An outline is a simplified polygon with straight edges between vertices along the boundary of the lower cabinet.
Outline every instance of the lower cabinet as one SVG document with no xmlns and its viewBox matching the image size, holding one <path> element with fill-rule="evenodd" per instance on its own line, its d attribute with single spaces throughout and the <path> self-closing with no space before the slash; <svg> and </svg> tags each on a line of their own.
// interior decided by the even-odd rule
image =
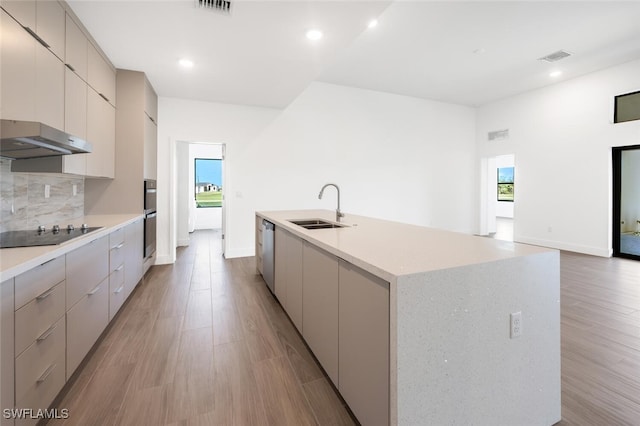
<svg viewBox="0 0 640 426">
<path fill-rule="evenodd" d="M 67 379 L 70 377 L 106 327 L 109 321 L 109 283 L 107 277 L 96 287 L 80 299 L 72 308 L 67 311 Z"/>
<path fill-rule="evenodd" d="M 3 409 L 14 407 L 14 358 L 15 354 L 14 349 L 14 278 L 0 283 L 0 404 Z M 0 425 L 6 426 L 14 425 L 14 420 L 1 415 L 0 420 Z"/>
<path fill-rule="evenodd" d="M 339 371 L 338 355 L 339 285 L 338 258 L 327 253 L 305 242 L 303 248 L 303 337 L 333 383 L 338 385 L 339 381 L 338 375 Z"/>
<path fill-rule="evenodd" d="M 339 355 L 339 378 L 337 386 L 342 396 L 362 425 L 389 425 L 389 283 L 347 262 L 340 260 L 339 265 Z"/>
<path fill-rule="evenodd" d="M 303 330 L 302 300 L 303 294 L 302 281 L 303 283 L 303 243 L 301 239 L 284 230 L 276 226 L 275 235 L 275 284 L 276 296 L 299 332 Z"/>
<path fill-rule="evenodd" d="M 124 236 L 125 243 L 124 282 L 124 299 L 128 298 L 142 277 L 144 272 L 143 267 L 144 255 L 143 257 L 144 245 L 143 233 L 144 231 L 144 223 L 142 218 L 124 227 L 125 238 Z"/>
</svg>

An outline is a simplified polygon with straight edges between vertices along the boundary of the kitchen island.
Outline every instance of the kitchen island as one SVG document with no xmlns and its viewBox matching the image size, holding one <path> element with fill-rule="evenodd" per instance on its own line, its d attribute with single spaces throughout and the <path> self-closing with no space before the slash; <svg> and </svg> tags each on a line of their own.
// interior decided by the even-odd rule
<svg viewBox="0 0 640 426">
<path fill-rule="evenodd" d="M 307 229 L 291 223 L 292 219 L 320 219 L 335 223 L 335 212 L 320 210 L 256 212 L 257 250 L 261 247 L 260 224 L 263 219 L 275 224 L 275 294 L 337 388 L 362 424 L 423 425 L 457 424 L 526 425 L 550 425 L 560 421 L 560 298 L 559 253 L 555 250 L 347 214 L 341 228 Z"/>
</svg>

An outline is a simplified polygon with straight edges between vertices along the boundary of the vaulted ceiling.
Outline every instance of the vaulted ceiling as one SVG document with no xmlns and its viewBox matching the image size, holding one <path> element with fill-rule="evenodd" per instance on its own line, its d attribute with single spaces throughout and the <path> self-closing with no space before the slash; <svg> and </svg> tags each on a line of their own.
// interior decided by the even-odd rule
<svg viewBox="0 0 640 426">
<path fill-rule="evenodd" d="M 632 60 L 640 58 L 640 2 L 549 1 L 545 2 L 506 1 L 395 1 L 269 1 L 231 0 L 231 14 L 225 14 L 197 7 L 196 0 L 134 1 L 124 0 L 68 0 L 69 4 L 117 68 L 145 71 L 159 95 L 216 102 L 284 108 L 314 80 L 468 105 L 478 105 Z M 570 52 L 571 56 L 554 64 L 537 59 L 559 50 Z M 323 38 L 313 41 L 304 37 L 308 29 L 322 30 Z M 189 69 L 180 68 L 178 61 L 183 58 L 191 59 L 195 65 Z M 550 71 L 561 71 L 562 75 L 554 78 L 549 76 Z M 372 19 L 377 19 L 378 26 L 367 28 Z"/>
</svg>

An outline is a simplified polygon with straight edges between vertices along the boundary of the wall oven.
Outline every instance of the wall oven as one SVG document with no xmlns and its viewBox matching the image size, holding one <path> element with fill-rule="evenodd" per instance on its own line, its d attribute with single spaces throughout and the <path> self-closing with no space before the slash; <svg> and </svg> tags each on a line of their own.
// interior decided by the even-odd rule
<svg viewBox="0 0 640 426">
<path fill-rule="evenodd" d="M 156 206 L 156 199 L 157 189 L 155 180 L 145 180 L 144 185 L 144 258 L 150 258 L 156 250 L 156 217 L 157 213 Z"/>
</svg>

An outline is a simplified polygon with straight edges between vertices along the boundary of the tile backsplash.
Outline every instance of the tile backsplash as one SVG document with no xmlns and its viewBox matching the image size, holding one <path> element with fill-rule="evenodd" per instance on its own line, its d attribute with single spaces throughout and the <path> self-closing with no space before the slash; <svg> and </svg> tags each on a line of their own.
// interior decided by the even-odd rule
<svg viewBox="0 0 640 426">
<path fill-rule="evenodd" d="M 56 223 L 63 227 L 70 223 L 75 223 L 84 216 L 84 177 L 50 173 L 14 173 L 10 171 L 11 164 L 10 160 L 0 158 L 0 232 L 28 229 L 35 229 L 40 225 L 51 226 Z M 45 197 L 45 186 L 49 184 L 49 198 Z M 74 196 L 74 184 L 76 188 L 76 193 Z"/>
</svg>

